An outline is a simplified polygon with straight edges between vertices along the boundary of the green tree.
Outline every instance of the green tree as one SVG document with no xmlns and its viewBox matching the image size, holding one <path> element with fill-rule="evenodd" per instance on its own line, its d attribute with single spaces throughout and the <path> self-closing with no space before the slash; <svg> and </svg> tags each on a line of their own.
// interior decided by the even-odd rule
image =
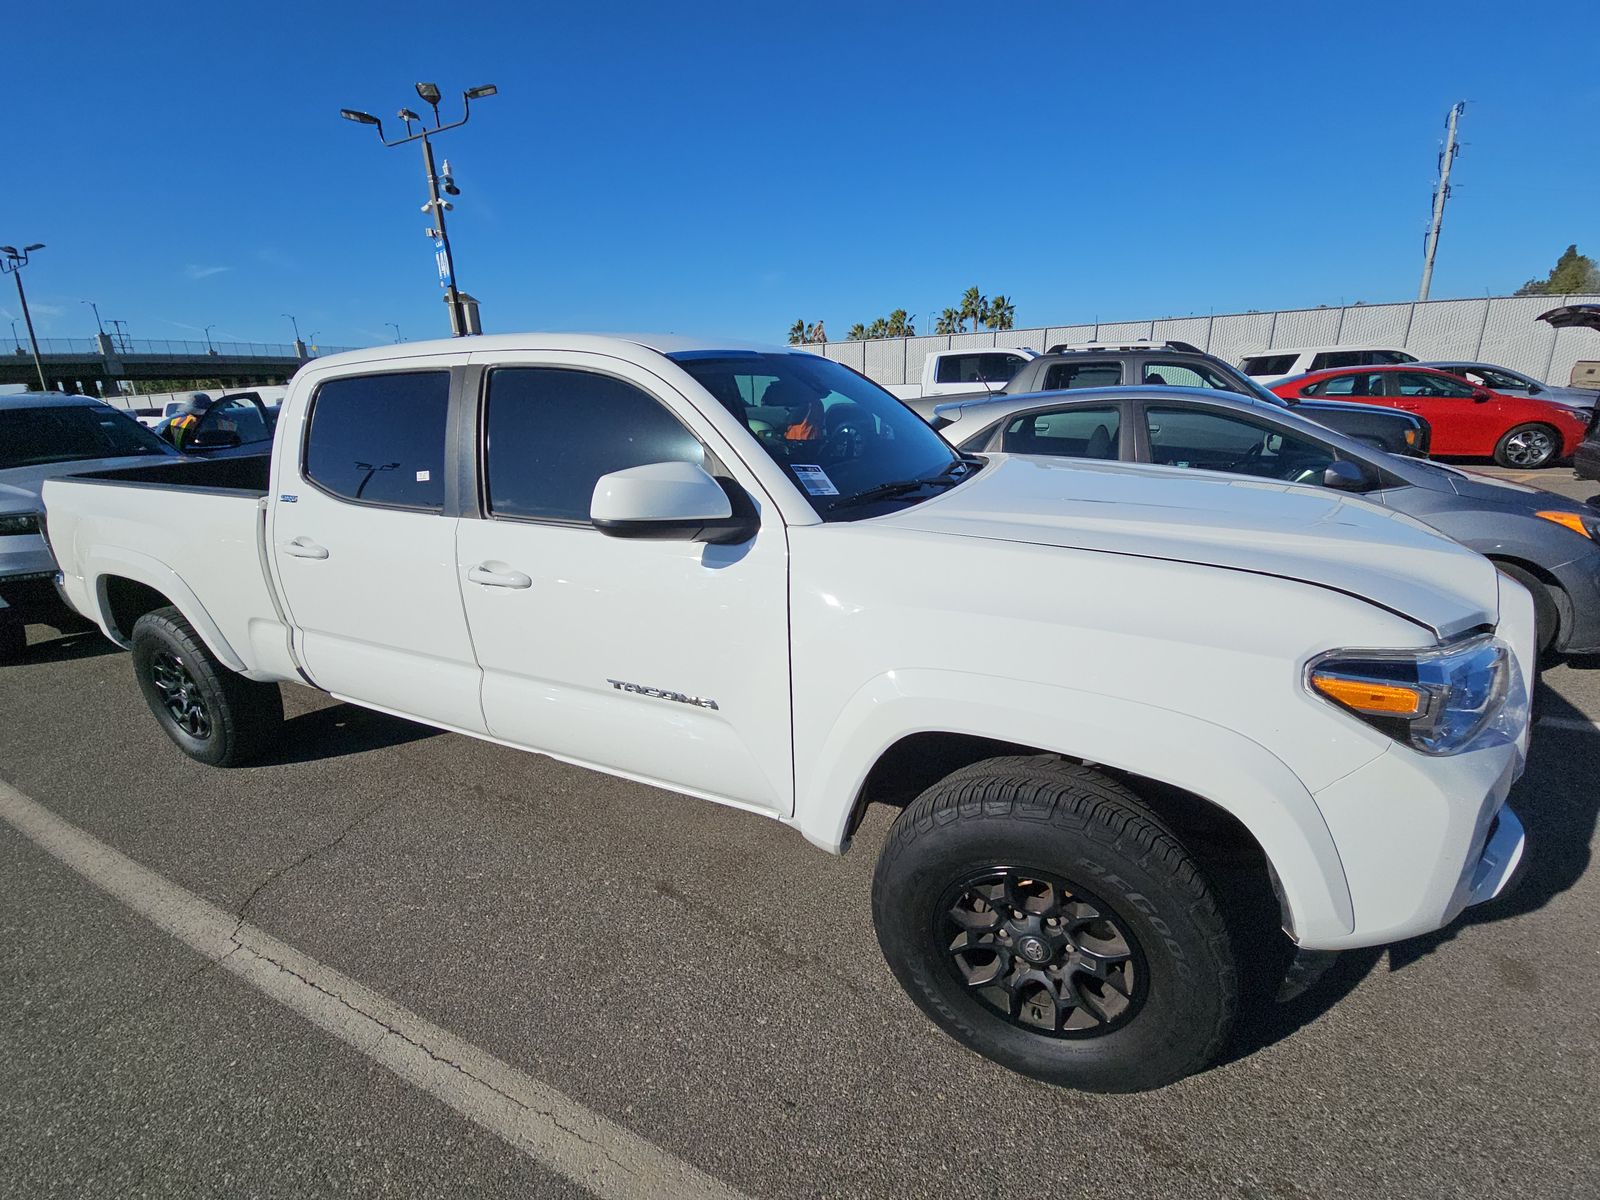
<svg viewBox="0 0 1600 1200">
<path fill-rule="evenodd" d="M 946 335 L 961 332 L 962 322 L 961 314 L 957 309 L 946 307 L 937 319 L 935 330 L 937 334 Z"/>
<path fill-rule="evenodd" d="M 806 342 L 814 344 L 818 344 L 827 342 L 827 336 L 823 320 L 820 319 L 806 329 Z"/>
<path fill-rule="evenodd" d="M 874 320 L 866 332 L 866 336 L 871 339 L 881 339 L 888 336 L 888 323 L 885 318 L 880 317 Z"/>
<path fill-rule="evenodd" d="M 1515 295 L 1551 295 L 1600 293 L 1600 267 L 1593 258 L 1579 253 L 1574 243 L 1568 246 L 1546 278 L 1529 280 L 1516 291 Z"/>
<path fill-rule="evenodd" d="M 851 326 L 846 335 L 847 340 L 863 340 L 869 336 L 866 328 L 862 323 L 858 322 Z"/>
<path fill-rule="evenodd" d="M 967 289 L 962 298 L 959 310 L 959 315 L 963 322 L 969 318 L 972 322 L 972 330 L 976 332 L 985 315 L 988 301 L 982 294 L 978 287 L 974 286 Z"/>
<path fill-rule="evenodd" d="M 915 336 L 915 328 L 903 307 L 892 311 L 887 319 L 887 337 L 908 337 Z"/>
<path fill-rule="evenodd" d="M 806 340 L 807 328 L 806 323 L 803 319 L 799 319 L 790 327 L 788 335 L 788 343 L 792 345 L 803 344 Z"/>
<path fill-rule="evenodd" d="M 990 328 L 996 330 L 1009 330 L 1014 327 L 1015 309 L 1014 305 L 1006 296 L 998 295 L 989 301 L 984 316 L 984 323 Z"/>
</svg>

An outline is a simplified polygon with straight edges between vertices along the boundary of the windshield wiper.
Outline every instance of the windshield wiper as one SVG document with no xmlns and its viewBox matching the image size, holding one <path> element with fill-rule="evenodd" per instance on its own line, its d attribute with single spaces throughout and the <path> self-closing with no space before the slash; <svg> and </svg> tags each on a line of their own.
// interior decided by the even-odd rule
<svg viewBox="0 0 1600 1200">
<path fill-rule="evenodd" d="M 833 501 L 826 508 L 830 511 L 906 494 L 928 486 L 953 486 L 966 478 L 979 465 L 980 459 L 964 455 L 951 461 L 949 465 L 936 475 L 917 479 L 890 481 L 874 486 L 856 494 Z"/>
</svg>

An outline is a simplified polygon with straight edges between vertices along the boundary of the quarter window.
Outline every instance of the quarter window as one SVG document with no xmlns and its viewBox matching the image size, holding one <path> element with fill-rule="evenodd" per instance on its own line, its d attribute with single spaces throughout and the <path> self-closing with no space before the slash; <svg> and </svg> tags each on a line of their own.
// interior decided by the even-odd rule
<svg viewBox="0 0 1600 1200">
<path fill-rule="evenodd" d="M 1204 409 L 1149 407 L 1147 413 L 1151 460 L 1162 465 L 1219 471 L 1300 483 L 1320 483 L 1324 470 L 1336 457 L 1330 448 L 1318 442 L 1285 433 L 1279 428 Z"/>
<path fill-rule="evenodd" d="M 1201 388 L 1224 391 L 1237 394 L 1240 386 L 1221 373 L 1202 364 L 1154 361 L 1146 363 L 1142 369 L 1141 382 L 1148 384 Z"/>
<path fill-rule="evenodd" d="M 1113 460 L 1118 458 L 1119 410 L 1115 407 L 1079 408 L 1024 414 L 1009 421 L 1002 437 L 1001 450 L 1008 453 L 1033 454 Z"/>
<path fill-rule="evenodd" d="M 489 374 L 485 423 L 485 485 L 488 510 L 495 515 L 588 523 L 595 484 L 606 473 L 672 460 L 704 464 L 704 450 L 696 438 L 654 398 L 633 385 L 606 375 L 562 368 L 511 367 L 494 370 Z"/>
<path fill-rule="evenodd" d="M 936 371 L 936 383 L 964 383 L 1007 382 L 1026 361 L 1019 355 L 1000 353 L 976 353 L 964 355 L 945 355 L 938 360 Z"/>
<path fill-rule="evenodd" d="M 1051 365 L 1046 372 L 1042 390 L 1051 391 L 1116 386 L 1122 383 L 1122 367 L 1120 362 L 1104 362 L 1082 363 L 1063 362 Z"/>
<path fill-rule="evenodd" d="M 1247 374 L 1253 376 L 1271 376 L 1286 375 L 1294 370 L 1298 355 L 1291 354 L 1253 356 L 1245 358 L 1240 367 Z"/>
<path fill-rule="evenodd" d="M 304 454 L 305 477 L 334 496 L 363 503 L 439 511 L 443 508 L 445 436 L 450 380 L 448 371 L 347 376 L 321 384 L 314 396 Z"/>
<path fill-rule="evenodd" d="M 1357 349 L 1351 351 L 1338 351 L 1317 353 L 1313 358 L 1309 369 L 1313 371 L 1353 366 L 1370 365 L 1373 357 Z"/>
</svg>

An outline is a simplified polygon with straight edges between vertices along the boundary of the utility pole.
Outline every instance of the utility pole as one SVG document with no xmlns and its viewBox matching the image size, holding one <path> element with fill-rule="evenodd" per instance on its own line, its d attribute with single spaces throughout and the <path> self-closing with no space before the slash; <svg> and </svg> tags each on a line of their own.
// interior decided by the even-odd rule
<svg viewBox="0 0 1600 1200">
<path fill-rule="evenodd" d="M 400 109 L 397 116 L 405 125 L 407 136 L 390 139 L 385 136 L 379 119 L 363 111 L 342 109 L 341 116 L 354 122 L 374 126 L 383 145 L 391 147 L 420 139 L 430 198 L 421 208 L 431 216 L 433 223 L 425 232 L 433 240 L 440 286 L 446 290 L 453 336 L 463 336 L 473 331 L 467 308 L 470 298 L 464 298 L 457 288 L 452 254 L 446 229 L 445 212 L 454 206 L 441 196 L 441 180 L 444 192 L 452 196 L 459 195 L 447 165 L 442 176 L 436 169 L 430 137 L 465 124 L 469 118 L 471 100 L 496 95 L 496 85 L 482 85 L 463 92 L 463 117 L 454 123 L 443 123 L 439 114 L 440 89 L 432 82 L 419 82 L 414 86 L 418 96 L 432 109 L 434 125 L 429 128 L 416 113 L 406 108 Z M 421 127 L 413 132 L 413 123 Z"/>
<path fill-rule="evenodd" d="M 118 342 L 123 353 L 131 353 L 131 347 L 125 332 L 126 321 L 118 319 L 109 319 L 116 332 Z"/>
<path fill-rule="evenodd" d="M 1464 110 L 1465 102 L 1461 101 L 1452 106 L 1447 117 L 1445 146 L 1439 157 L 1439 175 L 1433 196 L 1432 214 L 1425 242 L 1424 264 L 1417 300 L 1424 301 L 1428 300 L 1435 258 L 1445 205 L 1450 193 L 1449 181 L 1453 162 L 1459 150 L 1457 132 L 1459 119 Z"/>
<path fill-rule="evenodd" d="M 44 248 L 44 243 L 29 244 L 20 250 L 13 246 L 0 246 L 0 251 L 5 257 L 0 263 L 0 272 L 13 274 L 15 280 L 23 315 L 24 322 L 29 334 L 33 357 L 41 391 L 48 391 L 37 339 L 21 278 L 21 268 L 28 264 L 32 252 Z"/>
</svg>

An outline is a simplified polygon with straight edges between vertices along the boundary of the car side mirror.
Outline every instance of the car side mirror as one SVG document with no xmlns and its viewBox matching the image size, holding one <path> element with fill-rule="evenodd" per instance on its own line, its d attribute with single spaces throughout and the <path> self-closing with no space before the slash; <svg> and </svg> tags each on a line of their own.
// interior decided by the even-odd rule
<svg viewBox="0 0 1600 1200">
<path fill-rule="evenodd" d="M 225 449 L 236 448 L 243 443 L 238 431 L 217 430 L 197 433 L 188 440 L 186 448 L 199 449 Z"/>
<path fill-rule="evenodd" d="M 1473 391 L 1473 398 L 1475 403 L 1484 403 L 1494 398 L 1494 393 L 1489 389 L 1485 387 L 1476 387 Z"/>
<path fill-rule="evenodd" d="M 1351 460 L 1334 460 L 1325 468 L 1322 479 L 1323 486 L 1335 489 L 1357 491 L 1366 489 L 1371 484 L 1371 479 L 1366 469 L 1360 464 Z"/>
<path fill-rule="evenodd" d="M 597 479 L 591 502 L 590 518 L 595 527 L 609 536 L 658 540 L 679 540 L 726 544 L 746 541 L 756 533 L 760 523 L 749 500 L 732 485 L 719 482 L 697 464 L 679 461 L 649 464 L 610 473 Z"/>
</svg>

